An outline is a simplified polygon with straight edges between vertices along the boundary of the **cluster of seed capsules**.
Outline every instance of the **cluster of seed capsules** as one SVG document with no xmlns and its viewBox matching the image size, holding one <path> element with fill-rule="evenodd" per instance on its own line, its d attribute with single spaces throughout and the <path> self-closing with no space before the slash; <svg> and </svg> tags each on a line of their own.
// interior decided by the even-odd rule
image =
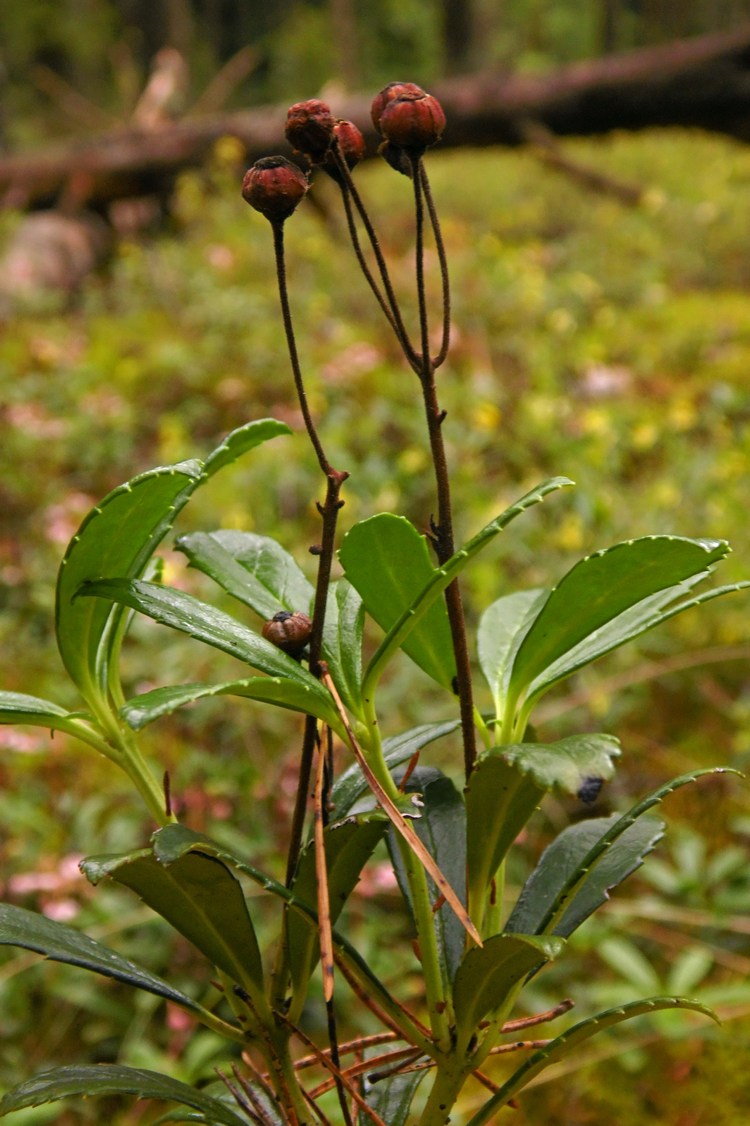
<svg viewBox="0 0 750 1126">
<path fill-rule="evenodd" d="M 385 87 L 373 100 L 371 113 L 374 125 L 384 139 L 379 151 L 394 168 L 408 174 L 415 159 L 441 138 L 446 121 L 440 102 L 414 83 L 394 82 Z M 305 157 L 312 167 L 320 168 L 338 182 L 343 178 L 337 153 L 350 171 L 365 154 L 365 143 L 361 131 L 350 121 L 336 119 L 325 102 L 312 99 L 292 105 L 288 111 L 285 133 L 294 150 Z M 296 164 L 282 156 L 270 156 L 259 159 L 244 175 L 242 190 L 243 198 L 272 223 L 283 223 L 294 211 L 310 186 L 309 176 Z"/>
</svg>

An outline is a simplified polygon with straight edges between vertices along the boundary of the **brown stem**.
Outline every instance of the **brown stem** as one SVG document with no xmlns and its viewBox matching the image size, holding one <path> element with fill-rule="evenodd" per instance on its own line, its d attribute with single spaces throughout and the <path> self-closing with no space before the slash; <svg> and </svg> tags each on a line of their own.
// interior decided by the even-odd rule
<svg viewBox="0 0 750 1126">
<path fill-rule="evenodd" d="M 437 525 L 433 524 L 433 541 L 439 563 L 444 564 L 455 551 L 449 474 L 441 426 L 445 416 L 439 407 L 435 379 L 435 365 L 430 357 L 427 306 L 424 278 L 424 203 L 420 156 L 412 158 L 416 229 L 416 275 L 420 325 L 422 364 L 419 372 L 436 484 L 438 515 Z M 468 780 L 476 759 L 476 740 L 471 672 L 461 592 L 458 581 L 454 580 L 446 589 L 445 597 L 456 664 L 456 691 L 459 700 L 464 756 L 465 775 Z"/>
<path fill-rule="evenodd" d="M 425 163 L 420 159 L 419 164 L 419 171 L 421 187 L 427 207 L 436 247 L 440 269 L 442 293 L 442 337 L 440 350 L 432 360 L 433 369 L 439 368 L 447 357 L 450 341 L 451 302 L 450 295 L 450 284 L 446 252 L 439 219 L 432 195 Z"/>
</svg>

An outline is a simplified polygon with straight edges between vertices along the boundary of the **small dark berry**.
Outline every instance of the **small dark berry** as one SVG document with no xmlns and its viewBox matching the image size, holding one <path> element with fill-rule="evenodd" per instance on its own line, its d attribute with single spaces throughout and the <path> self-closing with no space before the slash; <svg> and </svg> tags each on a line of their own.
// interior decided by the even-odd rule
<svg viewBox="0 0 750 1126">
<path fill-rule="evenodd" d="M 440 139 L 446 123 L 445 115 L 439 102 L 430 94 L 422 94 L 404 93 L 389 101 L 384 107 L 380 116 L 379 129 L 387 142 L 410 150 L 422 150 L 434 144 Z"/>
<path fill-rule="evenodd" d="M 309 188 L 308 179 L 298 166 L 281 156 L 260 158 L 245 174 L 242 186 L 242 193 L 244 200 L 272 222 L 282 222 L 291 215 Z"/>
<path fill-rule="evenodd" d="M 280 611 L 264 624 L 262 631 L 263 637 L 291 656 L 296 657 L 300 656 L 310 638 L 312 630 L 312 623 L 310 618 L 304 613 L 300 611 L 291 612 L 287 611 Z"/>
<path fill-rule="evenodd" d="M 286 138 L 295 150 L 304 154 L 313 163 L 319 163 L 323 161 L 330 146 L 334 130 L 335 120 L 328 105 L 321 101 L 313 99 L 291 105 L 288 111 L 285 130 Z"/>
<path fill-rule="evenodd" d="M 371 115 L 375 129 L 380 130 L 380 122 L 383 111 L 388 104 L 399 96 L 405 95 L 415 97 L 425 96 L 425 91 L 419 86 L 413 83 L 397 82 L 392 82 L 379 92 L 373 100 L 371 107 Z"/>
<path fill-rule="evenodd" d="M 583 802 L 587 804 L 593 804 L 597 799 L 602 788 L 603 782 L 602 778 L 594 776 L 589 776 L 584 779 L 582 784 L 577 793 L 578 798 Z"/>
</svg>

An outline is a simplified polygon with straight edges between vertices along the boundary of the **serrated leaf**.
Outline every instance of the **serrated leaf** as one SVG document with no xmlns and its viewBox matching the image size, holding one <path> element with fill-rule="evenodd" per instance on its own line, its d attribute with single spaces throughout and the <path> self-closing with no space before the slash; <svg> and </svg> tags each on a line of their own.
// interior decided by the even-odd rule
<svg viewBox="0 0 750 1126">
<path fill-rule="evenodd" d="M 202 1007 L 165 981 L 84 934 L 66 925 L 20 907 L 8 904 L 0 904 L 0 945 L 10 945 L 37 952 L 50 960 L 75 966 L 113 979 L 163 998 L 195 1013 L 202 1013 Z"/>
<path fill-rule="evenodd" d="M 147 849 L 122 857 L 92 857 L 83 862 L 82 867 L 88 878 L 96 883 L 106 876 L 131 889 L 152 909 L 197 947 L 208 959 L 256 998 L 263 990 L 263 967 L 257 940 L 240 884 L 223 862 L 212 856 L 192 851 L 168 861 Z"/>
<path fill-rule="evenodd" d="M 467 856 L 469 879 L 470 912 L 479 917 L 488 886 L 513 843 L 536 809 L 545 793 L 554 788 L 576 795 L 584 785 L 610 779 L 614 772 L 613 757 L 619 754 L 619 743 L 611 736 L 594 734 L 569 737 L 551 744 L 521 744 L 491 748 L 479 756 L 466 791 L 467 833 Z M 517 930 L 527 934 L 535 933 L 534 928 L 518 926 Z"/>
<path fill-rule="evenodd" d="M 161 624 L 168 626 L 220 650 L 269 675 L 288 679 L 310 686 L 311 690 L 325 693 L 319 682 L 295 661 L 251 629 L 233 617 L 183 591 L 153 583 L 123 579 L 111 579 L 105 581 L 88 583 L 80 593 L 88 598 L 116 601 L 144 614 Z"/>
<path fill-rule="evenodd" d="M 695 770 L 681 776 L 658 788 L 621 816 L 610 819 L 612 823 L 601 832 L 583 857 L 571 855 L 571 862 L 556 890 L 551 889 L 551 902 L 533 930 L 537 933 L 569 933 L 606 899 L 610 879 L 620 871 L 620 865 L 612 866 L 619 856 L 623 873 L 614 882 L 620 882 L 641 863 L 634 845 L 642 839 L 636 832 L 630 837 L 620 853 L 612 851 L 616 844 L 644 815 L 677 789 L 711 773 L 738 773 L 728 768 L 710 769 Z M 529 924 L 529 914 L 522 919 L 519 914 L 514 921 L 514 926 L 520 928 Z M 600 874 L 598 867 L 608 860 Z M 558 929 L 561 925 L 567 928 L 564 932 Z M 554 873 L 556 868 L 550 867 L 549 872 Z M 563 851 L 559 860 L 566 858 Z M 575 843 L 575 836 L 569 840 Z"/>
<path fill-rule="evenodd" d="M 477 637 L 478 655 L 481 669 L 492 694 L 497 717 L 502 716 L 505 683 L 519 635 L 522 637 L 530 621 L 548 595 L 546 591 L 538 589 L 513 593 L 498 599 L 485 610 L 480 619 Z"/>
<path fill-rule="evenodd" d="M 359 880 L 362 868 L 385 833 L 387 823 L 383 821 L 371 821 L 359 824 L 355 821 L 328 828 L 325 833 L 325 849 L 331 923 L 335 924 L 345 904 Z M 294 996 L 300 1006 L 304 1001 L 308 982 L 319 960 L 319 935 L 311 929 L 307 919 L 295 912 L 289 912 L 286 917 L 288 959 Z M 310 842 L 302 852 L 291 889 L 294 899 L 307 905 L 314 912 L 317 905 L 317 876 L 314 843 Z"/>
<path fill-rule="evenodd" d="M 421 817 L 414 824 L 415 831 L 464 906 L 466 902 L 466 857 L 465 853 L 466 825 L 464 802 L 450 779 L 437 769 L 430 767 L 416 767 L 407 783 L 406 793 L 421 793 Z M 465 933 L 464 926 L 445 902 L 433 915 L 443 975 L 446 982 L 450 983 L 463 956 Z M 405 899 L 411 908 L 411 896 L 407 874 L 394 829 L 390 827 L 388 841 L 392 864 Z M 437 901 L 439 892 L 428 875 L 428 886 L 432 903 Z"/>
<path fill-rule="evenodd" d="M 526 494 L 487 525 L 444 564 L 433 572 L 433 576 L 409 606 L 404 610 L 390 629 L 369 663 L 363 682 L 363 695 L 373 691 L 374 687 L 393 653 L 399 648 L 405 648 L 408 639 L 443 592 L 475 556 L 480 552 L 519 515 L 542 501 L 550 494 L 573 483 L 569 478 L 557 477 L 544 482 Z"/>
<path fill-rule="evenodd" d="M 388 1126 L 407 1126 L 413 1101 L 419 1086 L 427 1072 L 423 1070 L 405 1074 L 393 1076 L 366 1086 L 366 1102 Z"/>
<path fill-rule="evenodd" d="M 110 1064 L 100 1064 L 91 1066 L 73 1066 L 56 1068 L 42 1073 L 8 1091 L 0 1102 L 0 1117 L 18 1110 L 42 1105 L 74 1096 L 105 1096 L 115 1094 L 132 1094 L 138 1098 L 174 1102 L 191 1107 L 206 1116 L 205 1121 L 221 1126 L 247 1126 L 248 1120 L 217 1100 L 200 1091 L 166 1075 L 143 1069 Z"/>
<path fill-rule="evenodd" d="M 471 1040 L 485 1016 L 503 1008 L 513 997 L 519 985 L 533 972 L 556 957 L 564 946 L 563 940 L 558 938 L 540 938 L 532 936 L 501 934 L 488 938 L 481 948 L 475 947 L 468 951 L 457 971 L 453 987 L 454 1006 L 459 1043 L 466 1044 Z"/>
<path fill-rule="evenodd" d="M 422 724 L 398 735 L 387 738 L 383 741 L 382 750 L 387 767 L 392 772 L 398 767 L 408 762 L 416 752 L 436 740 L 455 731 L 459 727 L 460 720 L 451 720 L 446 722 Z M 331 800 L 337 820 L 346 817 L 360 798 L 368 791 L 368 784 L 357 762 L 355 762 L 339 775 L 332 788 Z"/>
<path fill-rule="evenodd" d="M 362 645 L 365 611 L 360 595 L 346 579 L 330 584 L 323 636 L 323 655 L 343 702 L 355 716 L 361 715 Z"/>
<path fill-rule="evenodd" d="M 315 590 L 289 553 L 274 539 L 248 532 L 233 530 L 219 530 L 210 533 L 198 532 L 179 537 L 174 545 L 187 556 L 191 566 L 207 575 L 234 597 L 250 607 L 265 621 L 281 610 L 309 612 Z"/>
<path fill-rule="evenodd" d="M 278 677 L 256 677 L 217 684 L 196 683 L 158 688 L 133 698 L 126 703 L 120 713 L 131 728 L 139 730 L 158 719 L 172 713 L 178 708 L 208 697 L 230 695 L 270 703 L 282 708 L 316 716 L 335 730 L 340 731 L 339 717 L 327 693 L 315 693 L 309 685 Z"/>
<path fill-rule="evenodd" d="M 383 513 L 363 521 L 353 527 L 344 538 L 340 551 L 340 560 L 348 580 L 360 594 L 367 612 L 387 633 L 435 576 L 425 537 L 404 517 Z M 411 632 L 402 647 L 415 663 L 442 686 L 451 689 L 455 673 L 450 627 L 445 604 L 436 600 Z"/>
<path fill-rule="evenodd" d="M 143 573 L 154 551 L 171 527 L 175 518 L 203 477 L 201 462 L 190 461 L 142 474 L 114 490 L 86 517 L 72 541 L 61 564 L 57 582 L 56 625 L 58 646 L 65 667 L 86 701 L 106 699 L 110 663 L 124 611 L 122 606 L 79 599 L 77 595 L 83 583 L 113 576 L 138 577 Z"/>
<path fill-rule="evenodd" d="M 587 557 L 577 563 L 551 592 L 529 627 L 514 657 L 508 685 L 508 695 L 515 700 L 531 686 L 535 694 L 582 664 L 581 653 L 570 669 L 561 660 L 578 646 L 591 638 L 596 656 L 643 632 L 642 625 L 654 617 L 655 612 L 700 581 L 729 551 L 724 541 L 694 540 L 669 536 L 652 536 L 618 544 Z M 617 628 L 617 619 L 627 613 L 632 615 L 626 621 L 627 629 Z M 603 634 L 613 622 L 616 628 L 610 643 Z"/>
<path fill-rule="evenodd" d="M 525 1061 L 490 1100 L 471 1119 L 466 1126 L 482 1126 L 495 1120 L 494 1115 L 534 1078 L 548 1066 L 561 1060 L 578 1049 L 580 1044 L 599 1032 L 632 1018 L 663 1010 L 680 1009 L 699 1012 L 717 1021 L 716 1016 L 710 1008 L 696 1001 L 685 998 L 671 997 L 657 997 L 630 1003 L 615 1009 L 608 1010 L 578 1023 L 537 1051 Z"/>
<path fill-rule="evenodd" d="M 618 814 L 609 817 L 586 820 L 563 830 L 544 852 L 537 866 L 527 880 L 505 928 L 507 932 L 537 933 L 563 888 L 583 866 L 592 849 L 619 820 Z M 567 937 L 595 910 L 608 899 L 611 891 L 637 869 L 663 836 L 664 823 L 658 819 L 644 817 L 628 827 L 600 860 L 552 932 Z"/>
<path fill-rule="evenodd" d="M 224 440 L 206 459 L 203 466 L 205 477 L 210 477 L 254 448 L 275 437 L 293 434 L 292 430 L 287 424 L 272 418 L 254 420 L 232 431 Z"/>
<path fill-rule="evenodd" d="M 159 830 L 153 836 L 154 853 L 163 861 L 171 862 L 195 850 L 211 855 L 250 878 L 263 889 L 276 896 L 304 917 L 317 935 L 318 929 L 318 912 L 297 899 L 289 889 L 266 875 L 234 852 L 194 831 L 177 824 L 170 824 Z M 346 938 L 334 930 L 333 941 L 339 956 L 362 987 L 390 1012 L 395 1022 L 408 1029 L 407 1038 L 416 1043 L 420 1043 L 421 1033 L 417 1027 L 404 1020 L 399 1009 L 394 1007 L 389 992 Z"/>
</svg>

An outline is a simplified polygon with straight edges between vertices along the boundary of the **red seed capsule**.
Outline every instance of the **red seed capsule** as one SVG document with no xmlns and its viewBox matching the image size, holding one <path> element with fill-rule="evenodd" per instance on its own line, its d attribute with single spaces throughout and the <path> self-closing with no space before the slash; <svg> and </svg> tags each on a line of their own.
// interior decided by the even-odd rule
<svg viewBox="0 0 750 1126">
<path fill-rule="evenodd" d="M 244 200 L 272 222 L 282 222 L 291 215 L 309 188 L 308 179 L 298 166 L 281 156 L 260 158 L 246 173 L 243 179 L 242 192 Z"/>
<path fill-rule="evenodd" d="M 380 116 L 379 127 L 382 135 L 390 144 L 413 150 L 422 150 L 433 145 L 440 139 L 446 123 L 445 115 L 438 100 L 431 95 L 423 93 L 419 95 L 411 93 L 402 93 L 388 102 L 384 107 Z"/>
<path fill-rule="evenodd" d="M 333 134 L 338 143 L 339 149 L 349 169 L 353 169 L 365 155 L 365 143 L 363 135 L 356 125 L 349 121 L 340 120 L 335 123 Z M 320 167 L 337 182 L 341 182 L 342 177 L 334 161 L 332 152 L 329 150 L 324 161 Z"/>
<path fill-rule="evenodd" d="M 373 100 L 371 108 L 371 115 L 375 129 L 380 130 L 380 122 L 383 111 L 388 104 L 398 97 L 404 95 L 418 97 L 424 96 L 425 92 L 421 87 L 413 83 L 397 82 L 392 82 L 380 91 Z"/>
<path fill-rule="evenodd" d="M 287 139 L 294 149 L 308 157 L 312 163 L 318 163 L 324 160 L 333 136 L 335 120 L 328 105 L 316 98 L 291 105 L 288 111 L 285 132 Z"/>
<path fill-rule="evenodd" d="M 304 649 L 311 635 L 312 629 L 311 619 L 304 613 L 300 611 L 291 612 L 287 611 L 280 611 L 264 624 L 262 631 L 263 637 L 291 656 L 299 657 Z"/>
</svg>

